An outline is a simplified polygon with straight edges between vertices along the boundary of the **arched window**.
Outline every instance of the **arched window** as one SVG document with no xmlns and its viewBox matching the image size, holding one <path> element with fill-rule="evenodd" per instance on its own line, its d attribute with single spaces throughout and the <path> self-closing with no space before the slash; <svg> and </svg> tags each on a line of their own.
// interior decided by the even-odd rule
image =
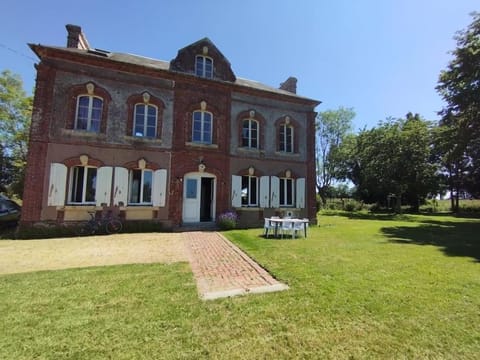
<svg viewBox="0 0 480 360">
<path fill-rule="evenodd" d="M 131 169 L 129 175 L 129 192 L 128 203 L 132 205 L 146 204 L 151 205 L 152 203 L 152 193 L 153 175 L 153 171 L 148 169 Z"/>
<path fill-rule="evenodd" d="M 99 97 L 91 95 L 79 95 L 77 98 L 77 102 L 75 124 L 74 128 L 79 130 L 83 130 L 95 132 L 100 132 L 101 126 L 103 103 L 103 99 Z"/>
<path fill-rule="evenodd" d="M 213 115 L 209 112 L 203 111 L 198 110 L 193 112 L 192 125 L 192 142 L 206 144 L 212 144 Z"/>
<path fill-rule="evenodd" d="M 294 128 L 291 124 L 284 123 L 280 125 L 279 134 L 279 149 L 281 152 L 292 153 L 294 152 Z"/>
<path fill-rule="evenodd" d="M 294 204 L 294 193 L 295 195 L 294 186 L 294 179 L 290 178 L 280 178 L 279 185 L 280 186 L 279 191 L 279 196 L 280 206 L 293 206 Z"/>
<path fill-rule="evenodd" d="M 242 123 L 242 146 L 245 147 L 258 149 L 259 145 L 259 125 L 258 121 L 248 118 L 250 119 L 244 119 Z"/>
<path fill-rule="evenodd" d="M 195 73 L 197 76 L 211 79 L 213 76 L 213 60 L 210 58 L 205 56 L 199 55 L 196 56 L 195 67 Z"/>
<path fill-rule="evenodd" d="M 134 117 L 134 122 L 133 135 L 140 137 L 150 137 L 152 138 L 156 137 L 157 131 L 157 125 L 158 111 L 157 107 L 149 104 L 141 103 L 135 104 Z"/>
<path fill-rule="evenodd" d="M 258 177 L 249 175 L 245 175 L 241 177 L 241 202 L 242 206 L 258 206 Z"/>
<path fill-rule="evenodd" d="M 69 203 L 76 204 L 95 204 L 97 169 L 96 167 L 86 166 L 75 166 L 70 168 L 70 190 Z"/>
</svg>

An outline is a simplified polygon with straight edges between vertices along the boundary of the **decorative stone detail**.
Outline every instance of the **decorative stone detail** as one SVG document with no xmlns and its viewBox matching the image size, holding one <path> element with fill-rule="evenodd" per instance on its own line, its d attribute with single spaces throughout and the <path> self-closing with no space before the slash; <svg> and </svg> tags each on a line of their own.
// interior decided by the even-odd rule
<svg viewBox="0 0 480 360">
<path fill-rule="evenodd" d="M 290 118 L 291 117 L 287 116 L 285 118 L 285 124 L 289 125 L 290 123 Z"/>
<path fill-rule="evenodd" d="M 287 178 L 291 178 L 291 171 L 290 170 L 286 170 L 285 173 L 285 177 Z"/>
<path fill-rule="evenodd" d="M 252 110 L 249 112 L 249 116 L 252 118 L 256 117 L 255 116 L 255 112 L 256 111 Z"/>
<path fill-rule="evenodd" d="M 145 104 L 148 104 L 150 100 L 150 94 L 148 92 L 144 92 L 142 96 L 143 96 L 143 100 Z"/>
<path fill-rule="evenodd" d="M 198 170 L 199 172 L 203 173 L 205 171 L 206 167 L 206 165 L 202 163 L 200 165 L 199 163 Z"/>
<path fill-rule="evenodd" d="M 206 110 L 207 104 L 205 101 L 201 101 L 200 106 L 201 110 L 204 111 Z"/>
<path fill-rule="evenodd" d="M 87 92 L 89 95 L 93 95 L 94 93 L 95 85 L 92 83 L 90 82 L 86 84 L 86 88 Z"/>
<path fill-rule="evenodd" d="M 202 50 L 203 55 L 207 55 L 208 53 L 208 47 L 206 46 L 204 46 Z"/>
<path fill-rule="evenodd" d="M 255 172 L 255 168 L 252 166 L 250 166 L 248 170 L 249 175 L 252 176 L 253 176 Z"/>
<path fill-rule="evenodd" d="M 146 160 L 142 158 L 138 160 L 138 168 L 142 170 L 146 168 Z"/>
<path fill-rule="evenodd" d="M 88 165 L 88 161 L 89 159 L 88 155 L 83 154 L 83 155 L 80 156 L 79 159 L 82 166 L 86 166 Z"/>
</svg>

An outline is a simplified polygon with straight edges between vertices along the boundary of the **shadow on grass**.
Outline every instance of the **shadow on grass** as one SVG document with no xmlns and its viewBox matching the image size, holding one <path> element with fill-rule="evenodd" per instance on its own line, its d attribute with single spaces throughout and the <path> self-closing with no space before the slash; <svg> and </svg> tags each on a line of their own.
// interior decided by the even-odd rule
<svg viewBox="0 0 480 360">
<path fill-rule="evenodd" d="M 385 227 L 380 230 L 388 237 L 390 241 L 399 244 L 422 245 L 431 245 L 441 248 L 446 255 L 451 256 L 472 257 L 476 262 L 480 262 L 480 227 L 480 222 L 459 222 L 437 221 L 426 221 L 415 227 L 407 226 Z"/>
</svg>

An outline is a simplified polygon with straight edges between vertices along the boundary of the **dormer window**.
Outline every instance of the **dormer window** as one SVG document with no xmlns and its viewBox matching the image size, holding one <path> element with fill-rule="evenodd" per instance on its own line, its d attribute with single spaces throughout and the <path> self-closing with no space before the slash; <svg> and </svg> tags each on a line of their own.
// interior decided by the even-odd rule
<svg viewBox="0 0 480 360">
<path fill-rule="evenodd" d="M 213 60 L 210 58 L 205 56 L 199 55 L 196 56 L 195 69 L 195 73 L 197 76 L 211 79 L 213 76 Z"/>
</svg>

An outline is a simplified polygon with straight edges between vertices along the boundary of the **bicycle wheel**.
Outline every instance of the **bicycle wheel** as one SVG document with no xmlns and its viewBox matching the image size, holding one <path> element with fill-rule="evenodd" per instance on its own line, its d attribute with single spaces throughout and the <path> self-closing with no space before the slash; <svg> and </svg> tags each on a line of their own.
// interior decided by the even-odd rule
<svg viewBox="0 0 480 360">
<path fill-rule="evenodd" d="M 117 219 L 112 219 L 108 220 L 105 227 L 107 234 L 117 233 L 121 231 L 123 227 L 123 225 L 121 221 Z"/>
<path fill-rule="evenodd" d="M 89 223 L 84 223 L 86 224 L 80 224 L 79 226 L 75 227 L 75 233 L 79 236 L 83 236 L 92 235 L 95 231 L 93 226 Z"/>
</svg>

